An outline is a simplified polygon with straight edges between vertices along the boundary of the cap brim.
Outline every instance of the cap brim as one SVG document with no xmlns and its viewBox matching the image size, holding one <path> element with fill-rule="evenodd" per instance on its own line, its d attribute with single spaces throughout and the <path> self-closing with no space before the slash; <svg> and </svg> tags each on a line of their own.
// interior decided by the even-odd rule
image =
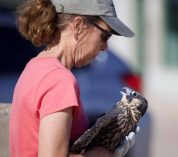
<svg viewBox="0 0 178 157">
<path fill-rule="evenodd" d="M 119 35 L 130 38 L 131 37 L 133 37 L 135 35 L 133 31 L 128 28 L 125 24 L 116 17 L 112 16 L 99 16 L 103 21 L 104 19 L 104 23 L 105 22 L 116 32 L 113 34 Z"/>
</svg>

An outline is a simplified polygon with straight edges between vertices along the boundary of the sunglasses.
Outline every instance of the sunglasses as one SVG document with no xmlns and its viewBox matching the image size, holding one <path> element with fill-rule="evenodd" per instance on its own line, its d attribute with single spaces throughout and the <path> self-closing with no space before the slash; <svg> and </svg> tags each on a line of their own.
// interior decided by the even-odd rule
<svg viewBox="0 0 178 157">
<path fill-rule="evenodd" d="M 108 31 L 104 29 L 95 23 L 94 23 L 90 21 L 91 24 L 93 25 L 102 32 L 101 37 L 101 41 L 104 43 L 106 43 L 108 40 L 112 35 L 113 34 Z"/>
</svg>

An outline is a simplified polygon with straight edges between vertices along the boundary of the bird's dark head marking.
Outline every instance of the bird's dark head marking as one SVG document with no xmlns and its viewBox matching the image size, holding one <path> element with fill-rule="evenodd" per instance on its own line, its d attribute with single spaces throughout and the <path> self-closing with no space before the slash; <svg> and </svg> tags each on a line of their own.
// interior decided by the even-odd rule
<svg viewBox="0 0 178 157">
<path fill-rule="evenodd" d="M 148 105 L 148 103 L 146 99 L 139 93 L 132 89 L 127 87 L 123 87 L 123 91 L 121 91 L 121 93 L 123 96 L 121 100 L 122 101 L 127 105 L 128 105 L 131 110 L 133 116 L 135 121 L 139 121 L 139 120 L 145 113 L 147 109 Z"/>
</svg>

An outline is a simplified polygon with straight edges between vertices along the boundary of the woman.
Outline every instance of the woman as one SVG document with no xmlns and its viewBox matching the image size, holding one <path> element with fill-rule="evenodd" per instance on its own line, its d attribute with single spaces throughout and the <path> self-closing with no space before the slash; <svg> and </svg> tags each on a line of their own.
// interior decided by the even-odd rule
<svg viewBox="0 0 178 157">
<path fill-rule="evenodd" d="M 98 147 L 83 154 L 71 154 L 68 150 L 69 144 L 82 134 L 88 127 L 88 122 L 80 102 L 79 88 L 75 78 L 69 70 L 73 67 L 81 67 L 86 65 L 101 51 L 107 49 L 107 41 L 112 34 L 121 35 L 126 37 L 130 37 L 134 35 L 132 31 L 123 24 L 116 16 L 112 0 L 105 1 L 87 0 L 77 0 L 73 1 L 61 0 L 27 0 L 18 9 L 17 25 L 20 33 L 28 40 L 37 46 L 45 46 L 44 50 L 40 52 L 37 56 L 28 62 L 16 85 L 13 98 L 10 125 L 10 151 L 11 157 L 65 157 L 70 156 L 80 157 L 103 156 L 110 157 L 115 155 L 103 148 Z M 131 133 L 124 141 L 127 142 L 120 147 L 119 156 L 123 156 L 134 142 L 135 133 Z"/>
</svg>

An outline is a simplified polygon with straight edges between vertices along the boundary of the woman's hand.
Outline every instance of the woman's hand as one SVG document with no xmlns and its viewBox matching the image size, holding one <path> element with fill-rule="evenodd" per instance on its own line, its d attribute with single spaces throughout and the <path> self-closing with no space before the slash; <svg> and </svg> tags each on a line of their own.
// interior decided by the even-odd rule
<svg viewBox="0 0 178 157">
<path fill-rule="evenodd" d="M 124 157 L 127 153 L 130 148 L 134 145 L 135 141 L 136 133 L 138 133 L 140 131 L 140 127 L 138 125 L 135 130 L 135 131 L 129 133 L 129 135 L 125 137 L 126 138 L 122 141 L 121 145 L 116 148 L 114 152 L 114 157 Z"/>
</svg>

